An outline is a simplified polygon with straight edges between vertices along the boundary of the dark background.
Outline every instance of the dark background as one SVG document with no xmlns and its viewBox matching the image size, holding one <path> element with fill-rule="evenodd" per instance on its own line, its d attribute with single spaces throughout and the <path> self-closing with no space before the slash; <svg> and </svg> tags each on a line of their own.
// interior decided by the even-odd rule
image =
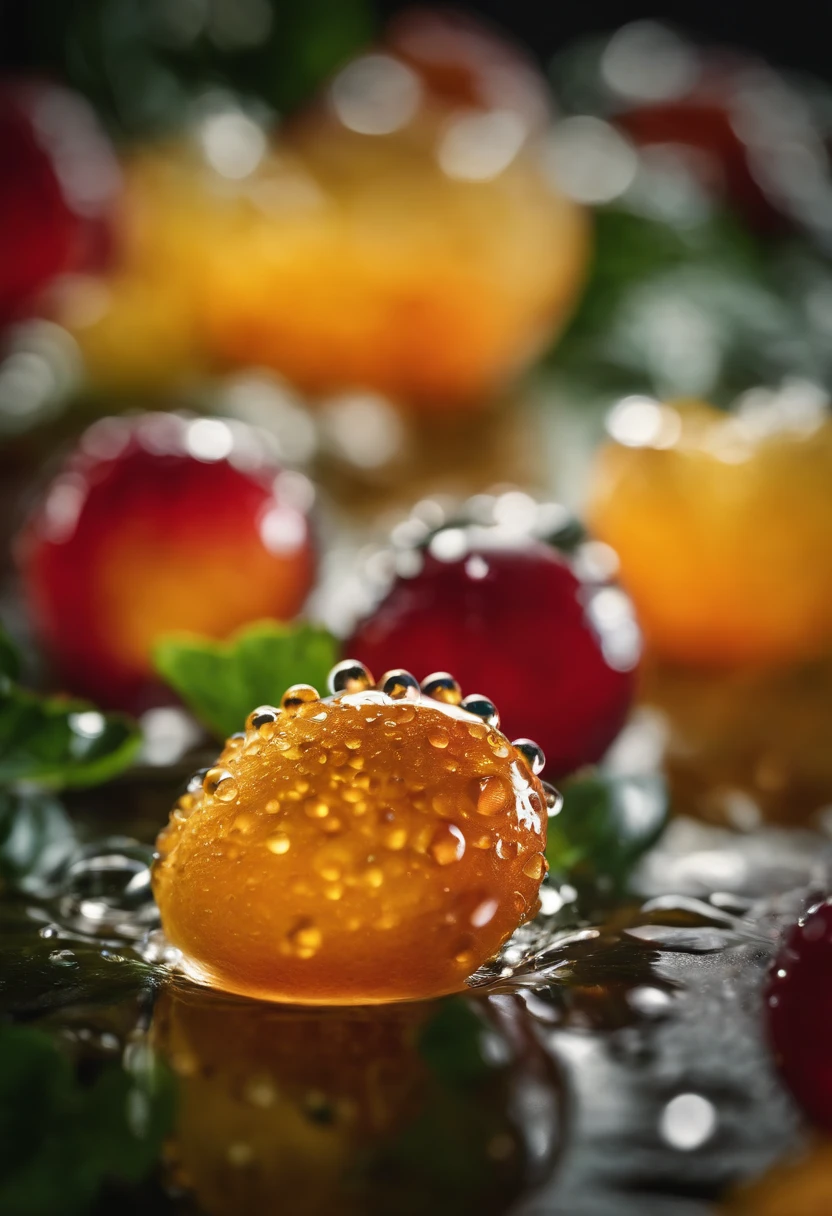
<svg viewBox="0 0 832 1216">
<path fill-rule="evenodd" d="M 605 31 L 639 18 L 656 18 L 672 23 L 705 40 L 725 42 L 754 49 L 781 66 L 807 70 L 832 80 L 832 3 L 828 0 L 793 0 L 787 5 L 755 3 L 750 0 L 672 0 L 651 4 L 622 0 L 587 0 L 569 3 L 553 0 L 479 0 L 475 3 L 454 5 L 490 18 L 512 33 L 544 61 L 577 36 Z M 31 0 L 0 0 L 0 66 L 11 67 L 31 63 L 38 58 L 32 51 L 28 17 Z M 374 6 L 381 17 L 409 5 L 397 0 L 375 0 Z M 83 9 L 83 0 L 75 0 L 75 9 Z M 73 0 L 59 0 L 70 5 Z"/>
</svg>

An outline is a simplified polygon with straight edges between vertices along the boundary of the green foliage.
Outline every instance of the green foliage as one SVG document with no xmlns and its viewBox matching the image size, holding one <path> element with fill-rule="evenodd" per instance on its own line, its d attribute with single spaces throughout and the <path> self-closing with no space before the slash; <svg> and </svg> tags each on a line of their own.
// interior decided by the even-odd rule
<svg viewBox="0 0 832 1216">
<path fill-rule="evenodd" d="M 248 714 L 259 705 L 278 702 L 284 691 L 295 683 L 309 683 L 324 692 L 328 673 L 339 657 L 337 640 L 325 629 L 304 623 L 286 626 L 270 622 L 262 622 L 245 628 L 225 643 L 197 637 L 182 636 L 164 639 L 157 645 L 154 656 L 157 670 L 200 720 L 222 738 L 242 728 Z"/>
<path fill-rule="evenodd" d="M 47 67 L 86 94 L 115 132 L 136 135 L 155 134 L 179 127 L 189 116 L 194 100 L 212 90 L 223 89 L 239 93 L 284 114 L 309 97 L 339 66 L 373 37 L 370 0 L 249 0 L 206 0 L 203 4 L 180 0 L 28 0 L 25 21 L 35 67 Z"/>
<path fill-rule="evenodd" d="M 563 806 L 559 814 L 549 821 L 547 855 L 552 870 L 580 884 L 604 885 L 609 891 L 624 892 L 630 873 L 639 859 L 659 838 L 667 822 L 669 807 L 665 782 L 659 774 L 619 777 L 611 777 L 600 774 L 577 779 L 565 785 Z"/>
<path fill-rule="evenodd" d="M 114 1065 L 106 1065 L 90 1084 L 80 1084 L 72 1067 L 47 1034 L 32 1028 L 8 1026 L 0 1028 L 0 1211 L 6 1216 L 70 1216 L 87 1211 L 104 1181 L 139 1182 L 154 1165 L 172 1121 L 173 1089 L 169 1075 L 156 1064 L 139 1078 Z"/>
<path fill-rule="evenodd" d="M 6 634 L 0 630 L 0 786 L 25 781 L 55 788 L 99 784 L 121 772 L 132 762 L 140 745 L 140 734 L 136 723 L 122 714 L 102 714 L 87 702 L 39 695 L 18 686 L 10 673 L 16 669 L 16 653 Z"/>
<path fill-rule="evenodd" d="M 24 890 L 36 890 L 42 881 L 47 878 L 67 856 L 75 844 L 75 833 L 71 822 L 60 802 L 51 794 L 35 790 L 20 790 L 0 789 L 0 887 L 7 886 Z"/>
</svg>

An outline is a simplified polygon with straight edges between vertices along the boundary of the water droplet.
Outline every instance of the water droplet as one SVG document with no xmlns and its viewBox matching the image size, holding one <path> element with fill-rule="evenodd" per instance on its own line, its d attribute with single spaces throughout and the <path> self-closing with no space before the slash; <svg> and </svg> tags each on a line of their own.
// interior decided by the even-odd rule
<svg viewBox="0 0 832 1216">
<path fill-rule="evenodd" d="M 448 732 L 441 728 L 435 728 L 428 734 L 428 741 L 434 748 L 443 749 L 447 748 L 450 742 L 450 736 Z"/>
<path fill-rule="evenodd" d="M 487 726 L 494 728 L 499 727 L 500 723 L 499 713 L 493 703 L 486 697 L 480 694 L 469 694 L 461 703 L 461 708 L 483 720 Z"/>
<path fill-rule="evenodd" d="M 330 816 L 320 822 L 321 830 L 328 835 L 334 835 L 340 833 L 343 829 L 343 825 L 340 819 L 334 816 Z M 354 812 L 358 813 L 358 808 L 356 807 Z"/>
<path fill-rule="evenodd" d="M 356 751 L 360 749 L 361 745 L 361 739 L 359 738 L 356 737 L 345 740 L 345 747 L 352 751 Z"/>
<path fill-rule="evenodd" d="M 320 700 L 319 692 L 312 686 L 307 684 L 296 684 L 287 689 L 281 700 L 281 707 L 287 714 L 294 715 L 305 705 L 313 704 Z"/>
<path fill-rule="evenodd" d="M 383 870 L 379 867 L 369 867 L 364 874 L 364 881 L 371 889 L 378 889 L 383 885 L 384 879 L 384 875 Z"/>
<path fill-rule="evenodd" d="M 497 911 L 499 905 L 497 900 L 489 897 L 482 900 L 474 909 L 469 918 L 471 925 L 476 928 L 481 928 L 490 923 Z"/>
<path fill-rule="evenodd" d="M 336 883 L 326 887 L 323 893 L 325 898 L 331 901 L 338 901 L 342 897 L 344 889 L 343 885 L 340 883 Z"/>
<path fill-rule="evenodd" d="M 461 967 L 469 969 L 472 967 L 475 961 L 475 956 L 474 952 L 475 942 L 470 936 L 466 936 L 457 940 L 452 948 L 452 957 L 454 962 Z"/>
<path fill-rule="evenodd" d="M 673 926 L 653 925 L 645 925 L 624 929 L 624 934 L 629 938 L 655 949 L 673 952 L 696 954 L 715 953 L 725 949 L 729 942 L 728 935 L 716 929 L 700 928 L 685 928 Z"/>
<path fill-rule="evenodd" d="M 113 837 L 82 848 L 69 859 L 61 876 L 57 906 L 60 920 L 77 931 L 109 937 L 137 938 L 158 925 L 158 912 L 152 895 L 150 870 L 152 849 L 126 837 Z"/>
<path fill-rule="evenodd" d="M 193 773 L 187 781 L 185 792 L 191 795 L 196 795 L 202 792 L 205 778 L 210 770 L 207 768 L 202 768 Z"/>
<path fill-rule="evenodd" d="M 463 833 L 456 825 L 449 823 L 442 823 L 436 829 L 432 835 L 429 847 L 429 851 L 434 860 L 441 866 L 445 866 L 461 860 L 465 853 L 466 843 Z"/>
<path fill-rule="evenodd" d="M 380 690 L 393 700 L 418 700 L 420 696 L 420 687 L 418 682 L 412 674 L 403 669 L 395 669 L 386 673 L 379 682 Z"/>
<path fill-rule="evenodd" d="M 479 794 L 477 800 L 477 811 L 483 816 L 492 816 L 505 813 L 514 803 L 514 798 L 510 785 L 503 777 L 495 775 L 483 778 L 479 783 Z"/>
<path fill-rule="evenodd" d="M 320 799 L 314 797 L 307 800 L 304 804 L 304 809 L 305 813 L 309 818 L 316 819 L 324 819 L 328 816 L 330 808 L 327 803 Z"/>
<path fill-rule="evenodd" d="M 393 826 L 386 829 L 382 834 L 382 841 L 385 847 L 393 851 L 399 851 L 406 846 L 408 837 L 406 829 L 400 826 Z"/>
<path fill-rule="evenodd" d="M 541 782 L 546 801 L 546 805 L 549 819 L 560 813 L 563 805 L 563 796 L 554 786 L 547 782 Z"/>
<path fill-rule="evenodd" d="M 204 790 L 207 795 L 216 797 L 219 801 L 228 802 L 232 801 L 237 797 L 238 788 L 232 774 L 227 770 L 219 767 L 215 767 L 208 770 L 204 780 Z"/>
<path fill-rule="evenodd" d="M 489 730 L 484 723 L 478 722 L 468 724 L 468 734 L 473 738 L 479 740 L 485 739 Z"/>
<path fill-rule="evenodd" d="M 273 854 L 282 855 L 288 852 L 290 847 L 290 838 L 284 833 L 277 833 L 268 838 L 266 842 L 267 847 Z"/>
<path fill-rule="evenodd" d="M 254 828 L 258 821 L 256 816 L 249 812 L 243 812 L 237 815 L 232 825 L 232 830 L 240 832 L 244 834 L 249 834 Z"/>
<path fill-rule="evenodd" d="M 246 724 L 248 730 L 258 730 L 262 727 L 270 725 L 277 721 L 280 712 L 275 706 L 264 705 L 255 709 L 248 717 Z"/>
<path fill-rule="evenodd" d="M 269 814 L 277 814 L 281 809 L 281 802 L 277 799 L 271 799 L 265 803 L 265 811 Z"/>
<path fill-rule="evenodd" d="M 351 694 L 365 691 L 371 688 L 374 683 L 373 677 L 364 665 L 354 659 L 345 659 L 330 670 L 327 682 L 330 692 L 336 696 L 343 693 Z"/>
<path fill-rule="evenodd" d="M 518 846 L 516 842 L 508 841 L 501 838 L 497 840 L 496 851 L 497 856 L 502 860 L 510 860 L 516 858 L 518 854 Z"/>
<path fill-rule="evenodd" d="M 512 741 L 512 745 L 524 758 L 528 764 L 533 774 L 538 775 L 542 772 L 545 767 L 545 757 L 541 748 L 531 740 L 523 738 Z"/>
<path fill-rule="evenodd" d="M 472 847 L 482 850 L 487 850 L 493 847 L 493 838 L 486 833 L 475 838 L 471 841 Z"/>
<path fill-rule="evenodd" d="M 535 853 L 524 864 L 522 872 L 531 879 L 536 881 L 541 880 L 548 867 L 544 856 L 540 853 Z"/>
<path fill-rule="evenodd" d="M 75 955 L 71 950 L 65 949 L 53 951 L 49 954 L 49 961 L 54 964 L 65 967 L 74 967 L 78 965 L 78 961 Z"/>
<path fill-rule="evenodd" d="M 460 705 L 462 698 L 461 688 L 453 676 L 446 672 L 438 672 L 432 674 L 422 681 L 421 690 L 424 695 L 438 701 L 455 706 Z"/>
<path fill-rule="evenodd" d="M 300 959 L 307 959 L 312 958 L 320 948 L 323 940 L 321 931 L 310 918 L 299 918 L 287 935 L 287 941 L 290 952 Z"/>
</svg>

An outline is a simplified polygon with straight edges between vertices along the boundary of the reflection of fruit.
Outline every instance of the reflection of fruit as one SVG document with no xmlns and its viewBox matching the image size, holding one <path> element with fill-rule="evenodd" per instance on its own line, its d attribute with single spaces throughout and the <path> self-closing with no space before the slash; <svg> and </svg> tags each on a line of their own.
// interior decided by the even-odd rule
<svg viewBox="0 0 832 1216">
<path fill-rule="evenodd" d="M 346 648 L 378 670 L 390 666 L 394 654 L 415 670 L 452 669 L 466 687 L 482 683 L 495 698 L 510 732 L 528 729 L 543 746 L 552 773 L 559 776 L 599 759 L 621 728 L 633 696 L 633 671 L 638 649 L 630 645 L 627 654 L 616 653 L 616 634 L 622 629 L 632 644 L 633 627 L 622 595 L 611 588 L 584 586 L 564 559 L 545 544 L 527 542 L 516 548 L 490 542 L 486 532 L 472 529 L 467 540 L 457 529 L 446 533 L 450 541 L 462 535 L 461 549 L 444 555 L 442 532 L 433 540 L 417 574 L 398 578 L 382 604 L 355 630 Z"/>
<path fill-rule="evenodd" d="M 832 1048 L 829 1037 L 829 1028 L 832 1017 L 832 899 L 828 899 L 810 910 L 788 934 L 771 970 L 766 995 L 766 1010 L 770 1037 L 782 1076 L 800 1104 L 813 1121 L 828 1130 L 832 1130 Z"/>
<path fill-rule="evenodd" d="M 832 423 L 812 414 L 790 419 L 761 411 L 726 416 L 704 405 L 689 403 L 671 407 L 636 398 L 623 401 L 612 416 L 611 429 L 618 441 L 600 452 L 590 491 L 588 519 L 594 533 L 614 547 L 620 557 L 622 582 L 631 594 L 649 646 L 669 660 L 691 663 L 729 664 L 791 661 L 828 651 L 832 643 L 832 523 L 828 491 L 832 466 Z"/>
<path fill-rule="evenodd" d="M 309 484 L 295 474 L 282 474 L 259 433 L 238 424 L 161 414 L 98 422 L 87 431 L 23 529 L 17 552 L 32 616 L 61 678 L 71 690 L 86 693 L 106 704 L 140 708 L 151 676 L 150 651 L 160 635 L 182 630 L 222 638 L 249 621 L 265 617 L 289 619 L 298 612 L 312 583 L 314 560 L 307 516 Z"/>
<path fill-rule="evenodd" d="M 287 691 L 280 709 L 264 707 L 251 713 L 245 734 L 230 739 L 215 766 L 177 804 L 161 837 L 154 886 L 166 935 L 183 953 L 194 972 L 231 991 L 280 1000 L 346 1004 L 429 996 L 457 990 L 535 908 L 545 870 L 546 796 L 536 775 L 542 758 L 526 740 L 514 745 L 495 727 L 495 708 L 481 698 L 467 710 L 452 679 L 430 689 L 438 699 L 420 694 L 412 675 L 391 672 L 382 682 L 385 692 L 371 690 L 365 669 L 348 662 L 332 672 L 348 692 L 325 703 L 305 684 Z"/>
<path fill-rule="evenodd" d="M 759 821 L 790 823 L 806 822 L 832 800 L 832 755 L 828 744 L 832 733 L 832 661 L 824 661 L 773 669 L 743 668 L 727 671 L 647 664 L 638 699 L 661 714 L 667 728 L 664 763 L 671 785 L 673 804 L 677 811 L 743 829 L 755 827 Z"/>
<path fill-rule="evenodd" d="M 503 1212 L 521 1187 L 527 1163 L 521 1132 L 509 1115 L 510 1087 L 522 1084 L 523 1061 L 514 1061 L 515 1074 L 511 1081 L 505 1063 L 497 1067 L 485 1063 L 479 1043 L 484 1028 L 473 1006 L 406 1005 L 384 1010 L 302 1012 L 169 988 L 156 1007 L 152 1033 L 154 1047 L 164 1056 L 179 1079 L 178 1118 L 168 1154 L 174 1182 L 194 1193 L 201 1209 L 215 1216 L 250 1216 L 285 1208 L 301 1216 L 379 1216 L 392 1211 L 411 1216 L 430 1210 L 448 1214 L 470 1209 L 490 1213 Z M 430 1041 L 441 1034 L 450 1067 L 444 1072 Z M 509 1059 L 517 1049 L 500 1034 L 500 1044 Z"/>
<path fill-rule="evenodd" d="M 819 1140 L 809 1146 L 808 1150 L 774 1166 L 758 1180 L 736 1190 L 719 1210 L 727 1216 L 827 1216 L 832 1209 L 832 1144 Z"/>
<path fill-rule="evenodd" d="M 180 377 L 200 362 L 271 367 L 311 394 L 370 388 L 407 403 L 442 406 L 472 402 L 496 391 L 523 368 L 565 320 L 581 282 L 587 258 L 588 224 L 578 207 L 558 193 L 542 169 L 536 147 L 547 116 L 544 87 L 525 61 L 466 24 L 439 17 L 428 22 L 427 51 L 418 17 L 395 26 L 402 55 L 374 52 L 347 65 L 322 103 L 294 120 L 270 146 L 259 126 L 236 110 L 209 116 L 200 129 L 204 158 L 185 148 L 155 149 L 135 159 L 129 170 L 121 272 L 110 285 L 110 306 L 89 310 L 81 297 L 64 301 L 64 318 L 82 345 L 92 378 L 100 384 Z M 155 339 L 138 302 L 158 291 L 167 320 L 162 365 L 150 357 Z M 436 21 L 452 38 L 431 44 Z M 446 47 L 436 62 L 429 46 Z"/>
<path fill-rule="evenodd" d="M 81 97 L 62 87 L 42 81 L 20 80 L 0 83 L 0 161 L 3 167 L 3 186 L 0 195 L 0 323 L 7 322 L 35 303 L 37 295 L 59 274 L 93 264 L 102 257 L 107 236 L 106 226 L 120 179 L 114 155 L 89 106 Z"/>
</svg>

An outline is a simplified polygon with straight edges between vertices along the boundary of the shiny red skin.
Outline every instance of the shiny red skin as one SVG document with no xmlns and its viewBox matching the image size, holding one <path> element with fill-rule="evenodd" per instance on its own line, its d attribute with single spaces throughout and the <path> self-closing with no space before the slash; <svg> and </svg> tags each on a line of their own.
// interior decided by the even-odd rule
<svg viewBox="0 0 832 1216">
<path fill-rule="evenodd" d="M 832 1131 L 832 988 L 832 896 L 812 909 L 791 930 L 771 969 L 766 992 L 766 1009 L 769 1035 L 783 1079 L 810 1119 L 828 1131 Z"/>
<path fill-rule="evenodd" d="M 17 540 L 16 555 L 32 622 L 63 689 L 90 697 L 103 706 L 138 711 L 167 699 L 154 677 L 149 649 L 159 636 L 184 631 L 221 638 L 254 619 L 291 619 L 300 611 L 314 579 L 315 551 L 307 514 L 281 486 L 282 470 L 258 445 L 249 429 L 235 423 L 235 434 L 247 439 L 244 452 L 235 447 L 223 459 L 197 459 L 188 449 L 189 419 L 160 414 L 100 421 L 88 430 L 25 524 Z M 283 548 L 268 547 L 260 531 L 269 512 L 280 522 Z"/>
<path fill-rule="evenodd" d="M 467 694 L 480 692 L 496 705 L 501 715 L 501 729 L 511 737 L 529 737 L 539 744 L 547 757 L 547 775 L 555 779 L 600 758 L 621 729 L 634 695 L 634 672 L 614 670 L 603 655 L 600 643 L 581 602 L 582 584 L 554 548 L 531 542 L 519 548 L 473 548 L 458 561 L 440 561 L 426 553 L 422 571 L 413 578 L 399 578 L 377 610 L 356 628 L 344 652 L 366 664 L 376 674 L 402 666 L 421 679 L 436 671 L 449 671 Z M 489 568 L 484 578 L 471 577 L 470 558 L 481 558 Z"/>
<path fill-rule="evenodd" d="M 3 173 L 0 194 L 0 326 L 26 315 L 37 307 L 39 294 L 61 273 L 95 268 L 106 261 L 112 213 L 121 179 L 115 156 L 89 105 L 81 97 L 58 85 L 36 80 L 7 80 L 0 83 L 0 164 Z"/>
</svg>

